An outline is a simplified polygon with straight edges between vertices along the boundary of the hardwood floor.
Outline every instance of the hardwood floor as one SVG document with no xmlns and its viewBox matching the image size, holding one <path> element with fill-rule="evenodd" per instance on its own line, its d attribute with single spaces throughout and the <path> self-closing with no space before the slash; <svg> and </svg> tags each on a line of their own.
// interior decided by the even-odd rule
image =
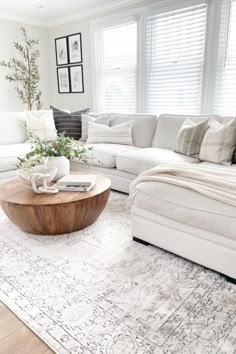
<svg viewBox="0 0 236 354">
<path fill-rule="evenodd" d="M 54 354 L 54 352 L 35 334 L 8 309 L 4 304 L 0 302 L 0 354 Z"/>
</svg>

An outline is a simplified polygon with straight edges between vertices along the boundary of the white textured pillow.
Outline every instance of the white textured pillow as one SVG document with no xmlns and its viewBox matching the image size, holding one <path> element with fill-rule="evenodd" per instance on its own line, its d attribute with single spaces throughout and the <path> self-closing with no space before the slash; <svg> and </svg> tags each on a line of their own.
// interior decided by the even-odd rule
<svg viewBox="0 0 236 354">
<path fill-rule="evenodd" d="M 231 120 L 231 121 L 224 125 L 213 119 L 210 122 L 208 130 L 206 132 L 202 142 L 199 158 L 203 161 L 207 161 L 224 165 L 230 165 L 231 163 L 236 143 L 236 118 Z"/>
<path fill-rule="evenodd" d="M 88 138 L 87 143 L 93 144 L 94 143 L 110 143 L 128 145 L 133 145 L 132 137 L 131 134 L 132 126 L 132 122 L 129 122 L 111 127 L 106 126 L 99 124 L 94 123 L 92 122 L 88 122 Z"/>
<path fill-rule="evenodd" d="M 25 111 L 25 116 L 27 129 L 31 131 L 36 135 L 44 142 L 48 142 L 53 141 L 57 139 L 57 132 L 54 121 L 53 117 L 53 113 L 52 110 L 39 110 L 37 111 Z"/>
<path fill-rule="evenodd" d="M 101 116 L 97 118 L 95 118 L 87 114 L 82 114 L 81 116 L 82 128 L 82 132 L 81 136 L 80 141 L 85 142 L 87 141 L 88 137 L 88 122 L 94 122 L 98 124 L 108 126 L 109 124 L 110 119 L 109 115 L 106 114 Z"/>
</svg>

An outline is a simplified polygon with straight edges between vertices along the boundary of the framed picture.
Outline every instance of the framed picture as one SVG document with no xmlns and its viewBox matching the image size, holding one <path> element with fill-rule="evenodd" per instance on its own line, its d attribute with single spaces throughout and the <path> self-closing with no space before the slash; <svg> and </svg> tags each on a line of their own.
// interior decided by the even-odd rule
<svg viewBox="0 0 236 354">
<path fill-rule="evenodd" d="M 68 50 L 67 37 L 61 37 L 55 39 L 56 60 L 57 66 L 64 65 L 68 64 Z"/>
<path fill-rule="evenodd" d="M 82 93 L 84 92 L 84 88 L 83 71 L 83 66 L 81 65 L 75 65 L 77 66 L 72 66 L 69 68 L 70 72 L 70 79 L 71 89 L 71 93 Z"/>
<path fill-rule="evenodd" d="M 69 57 L 69 63 L 71 64 L 78 63 L 82 63 L 82 46 L 81 33 L 76 33 L 78 34 L 73 34 L 68 36 Z"/>
<path fill-rule="evenodd" d="M 67 67 L 60 67 L 62 68 L 57 68 L 57 72 L 58 88 L 58 92 L 61 93 L 70 93 L 70 83 L 69 68 Z"/>
</svg>

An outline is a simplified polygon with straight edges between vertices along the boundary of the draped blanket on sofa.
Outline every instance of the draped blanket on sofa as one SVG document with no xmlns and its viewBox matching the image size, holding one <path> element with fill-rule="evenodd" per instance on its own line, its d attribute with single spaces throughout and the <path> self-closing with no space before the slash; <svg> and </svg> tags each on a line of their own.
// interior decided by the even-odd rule
<svg viewBox="0 0 236 354">
<path fill-rule="evenodd" d="M 236 207 L 236 169 L 234 169 L 222 166 L 216 168 L 197 165 L 192 165 L 183 164 L 181 165 L 161 165 L 140 174 L 138 178 L 131 183 L 130 188 L 130 195 L 132 200 L 134 198 L 136 191 L 136 186 L 141 183 L 149 181 L 154 181 L 166 183 L 178 186 L 192 190 L 229 205 Z"/>
</svg>

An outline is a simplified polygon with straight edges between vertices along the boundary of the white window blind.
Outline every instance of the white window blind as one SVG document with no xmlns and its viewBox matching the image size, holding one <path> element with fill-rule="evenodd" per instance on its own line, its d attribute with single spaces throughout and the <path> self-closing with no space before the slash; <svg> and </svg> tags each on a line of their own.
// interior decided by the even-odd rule
<svg viewBox="0 0 236 354">
<path fill-rule="evenodd" d="M 218 51 L 218 60 L 216 74 L 216 84 L 214 104 L 214 109 L 215 113 L 226 115 L 236 115 L 236 0 L 229 0 L 222 1 L 221 16 L 220 33 Z"/>
<path fill-rule="evenodd" d="M 129 22 L 123 24 L 111 27 L 95 30 L 94 36 L 95 46 L 95 65 L 96 106 L 96 110 L 100 112 L 121 112 L 132 113 L 136 111 L 136 92 L 137 70 L 137 22 Z"/>
<path fill-rule="evenodd" d="M 206 24 L 207 4 L 202 4 L 166 12 L 153 16 L 147 18 L 146 31 L 146 74 L 145 97 L 145 111 L 152 113 L 161 113 L 165 112 L 172 113 L 200 113 L 201 109 L 201 90 L 204 59 Z"/>
</svg>

